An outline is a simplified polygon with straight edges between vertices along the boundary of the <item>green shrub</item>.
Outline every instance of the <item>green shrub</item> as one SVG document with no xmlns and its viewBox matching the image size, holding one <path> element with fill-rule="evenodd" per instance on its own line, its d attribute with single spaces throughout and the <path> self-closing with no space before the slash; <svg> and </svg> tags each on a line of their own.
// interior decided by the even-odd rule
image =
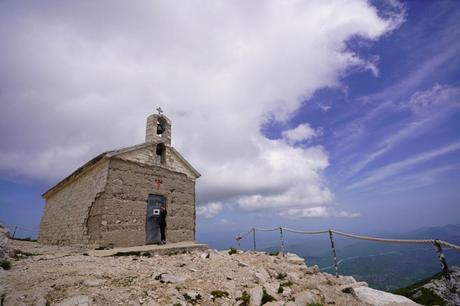
<svg viewBox="0 0 460 306">
<path fill-rule="evenodd" d="M 263 288 L 262 304 L 261 302 L 262 306 L 264 304 L 272 301 L 276 301 L 276 299 L 274 297 L 267 293 L 265 288 Z"/>
<path fill-rule="evenodd" d="M 279 294 L 283 293 L 284 289 L 282 285 L 280 284 L 278 289 L 277 292 Z"/>
<path fill-rule="evenodd" d="M 294 284 L 290 281 L 286 281 L 286 282 L 280 284 L 280 286 L 285 287 L 289 287 L 293 285 Z"/>
<path fill-rule="evenodd" d="M 243 302 L 239 305 L 241 306 L 249 306 L 250 304 L 250 295 L 245 291 L 243 291 L 242 296 L 235 299 L 238 301 L 242 301 Z"/>
<path fill-rule="evenodd" d="M 10 270 L 11 268 L 11 263 L 7 260 L 1 260 L 0 262 L 0 266 L 5 270 Z"/>
<path fill-rule="evenodd" d="M 323 306 L 323 304 L 319 303 L 311 303 L 309 304 L 305 305 L 307 306 Z"/>
<path fill-rule="evenodd" d="M 211 293 L 211 294 L 213 297 L 213 299 L 217 298 L 228 297 L 229 295 L 229 293 L 225 291 L 219 290 L 213 290 Z"/>
<path fill-rule="evenodd" d="M 232 247 L 230 248 L 228 253 L 230 254 L 228 255 L 236 254 L 237 253 L 237 249 Z"/>
</svg>

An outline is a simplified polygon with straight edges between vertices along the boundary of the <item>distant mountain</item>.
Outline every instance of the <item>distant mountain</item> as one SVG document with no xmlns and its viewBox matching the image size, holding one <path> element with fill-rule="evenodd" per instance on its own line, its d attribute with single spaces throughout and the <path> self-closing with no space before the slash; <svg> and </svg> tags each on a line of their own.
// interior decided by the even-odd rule
<svg viewBox="0 0 460 306">
<path fill-rule="evenodd" d="M 420 304 L 429 306 L 433 305 L 450 305 L 448 301 L 452 301 L 449 291 L 444 280 L 441 272 L 440 272 L 409 286 L 395 290 L 394 293 L 405 296 Z M 460 294 L 460 267 L 451 267 L 451 278 L 457 289 L 457 294 Z"/>
<path fill-rule="evenodd" d="M 390 291 L 413 284 L 440 271 L 440 267 L 434 247 L 430 245 L 415 245 L 380 243 L 355 240 L 336 237 L 337 256 L 339 263 L 339 273 L 343 275 L 350 275 L 361 281 L 366 281 L 371 287 L 383 290 Z M 333 273 L 332 261 L 329 240 L 325 237 L 325 239 L 303 244 L 287 245 L 286 250 L 290 252 L 294 252 L 305 259 L 308 265 L 317 264 L 324 272 Z M 394 233 L 377 235 L 380 237 L 410 239 L 441 239 L 456 244 L 460 244 L 460 224 L 453 224 L 440 227 L 427 227 L 404 233 Z M 460 265 L 460 252 L 445 249 L 444 252 L 449 265 Z M 275 247 L 266 250 L 280 250 Z"/>
</svg>

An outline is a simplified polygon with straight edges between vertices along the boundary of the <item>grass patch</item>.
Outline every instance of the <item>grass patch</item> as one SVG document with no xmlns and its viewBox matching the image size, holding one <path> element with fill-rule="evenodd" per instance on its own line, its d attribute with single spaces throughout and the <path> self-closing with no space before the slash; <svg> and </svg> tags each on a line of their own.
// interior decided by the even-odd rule
<svg viewBox="0 0 460 306">
<path fill-rule="evenodd" d="M 242 301 L 243 302 L 239 305 L 242 306 L 249 306 L 250 304 L 250 297 L 251 297 L 249 293 L 247 291 L 243 291 L 242 296 L 235 299 L 238 301 Z"/>
<path fill-rule="evenodd" d="M 271 256 L 276 256 L 280 253 L 278 252 L 269 252 L 268 255 Z"/>
<path fill-rule="evenodd" d="M 226 291 L 218 290 L 213 290 L 211 293 L 211 294 L 214 300 L 216 298 L 228 297 L 229 295 L 230 294 Z"/>
<path fill-rule="evenodd" d="M 269 302 L 273 301 L 277 301 L 276 300 L 274 297 L 267 293 L 265 288 L 263 288 L 262 303 L 261 303 L 262 305 Z"/>
<path fill-rule="evenodd" d="M 235 254 L 238 252 L 236 248 L 231 247 L 229 250 L 228 254 L 230 255 Z"/>
<path fill-rule="evenodd" d="M 11 268 L 11 262 L 10 262 L 7 260 L 1 260 L 0 262 L 0 266 L 5 270 L 10 270 Z"/>
</svg>

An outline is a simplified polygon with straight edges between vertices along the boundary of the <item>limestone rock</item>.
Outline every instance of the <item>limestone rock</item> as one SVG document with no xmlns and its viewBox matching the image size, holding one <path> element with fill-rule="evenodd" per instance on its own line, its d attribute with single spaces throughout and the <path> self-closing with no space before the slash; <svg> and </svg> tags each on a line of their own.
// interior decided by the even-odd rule
<svg viewBox="0 0 460 306">
<path fill-rule="evenodd" d="M 270 276 L 268 272 L 263 268 L 259 268 L 255 273 L 254 275 L 257 283 L 259 284 L 263 284 L 267 282 L 270 278 Z"/>
<path fill-rule="evenodd" d="M 304 306 L 309 304 L 320 303 L 321 301 L 319 297 L 310 291 L 299 292 L 295 297 L 295 304 L 298 306 Z"/>
<path fill-rule="evenodd" d="M 168 273 L 162 273 L 154 277 L 155 279 L 165 283 L 182 283 L 188 278 L 184 275 L 176 275 Z"/>
<path fill-rule="evenodd" d="M 350 291 L 351 293 L 351 289 L 361 287 L 368 287 L 368 284 L 365 282 L 355 282 L 357 283 L 353 283 L 342 285 L 341 284 L 338 288 L 340 291 L 345 292 Z"/>
<path fill-rule="evenodd" d="M 279 301 L 274 301 L 270 302 L 263 304 L 263 306 L 282 306 L 284 305 L 283 302 Z"/>
<path fill-rule="evenodd" d="M 11 247 L 9 230 L 0 223 L 0 260 L 7 259 L 11 257 L 14 257 L 15 253 L 12 247 Z"/>
<path fill-rule="evenodd" d="M 69 297 L 54 305 L 57 306 L 91 306 L 93 305 L 91 297 L 84 295 L 78 295 L 70 297 Z"/>
<path fill-rule="evenodd" d="M 420 305 L 407 298 L 402 296 L 389 293 L 362 286 L 361 287 L 353 288 L 354 295 L 360 300 L 364 302 L 368 303 L 374 306 L 407 306 Z"/>
<path fill-rule="evenodd" d="M 286 259 L 288 263 L 302 265 L 305 263 L 303 258 L 302 258 L 295 254 L 291 253 L 287 253 L 286 255 Z"/>
<path fill-rule="evenodd" d="M 263 290 L 262 286 L 256 286 L 250 290 L 250 305 L 253 306 L 257 306 L 261 305 L 263 294 Z"/>
<path fill-rule="evenodd" d="M 97 287 L 103 284 L 106 281 L 99 279 L 87 279 L 89 280 L 84 280 L 82 284 L 88 287 Z"/>
</svg>

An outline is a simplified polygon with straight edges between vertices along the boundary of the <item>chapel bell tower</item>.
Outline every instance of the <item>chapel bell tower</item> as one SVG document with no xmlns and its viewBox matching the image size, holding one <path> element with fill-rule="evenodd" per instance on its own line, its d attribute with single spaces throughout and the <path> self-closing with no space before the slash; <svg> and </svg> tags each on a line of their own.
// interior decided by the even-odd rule
<svg viewBox="0 0 460 306">
<path fill-rule="evenodd" d="M 145 142 L 160 142 L 170 146 L 171 144 L 171 122 L 169 118 L 162 114 L 163 112 L 161 108 L 157 108 L 158 114 L 154 114 L 150 115 L 147 119 L 146 133 Z"/>
</svg>

